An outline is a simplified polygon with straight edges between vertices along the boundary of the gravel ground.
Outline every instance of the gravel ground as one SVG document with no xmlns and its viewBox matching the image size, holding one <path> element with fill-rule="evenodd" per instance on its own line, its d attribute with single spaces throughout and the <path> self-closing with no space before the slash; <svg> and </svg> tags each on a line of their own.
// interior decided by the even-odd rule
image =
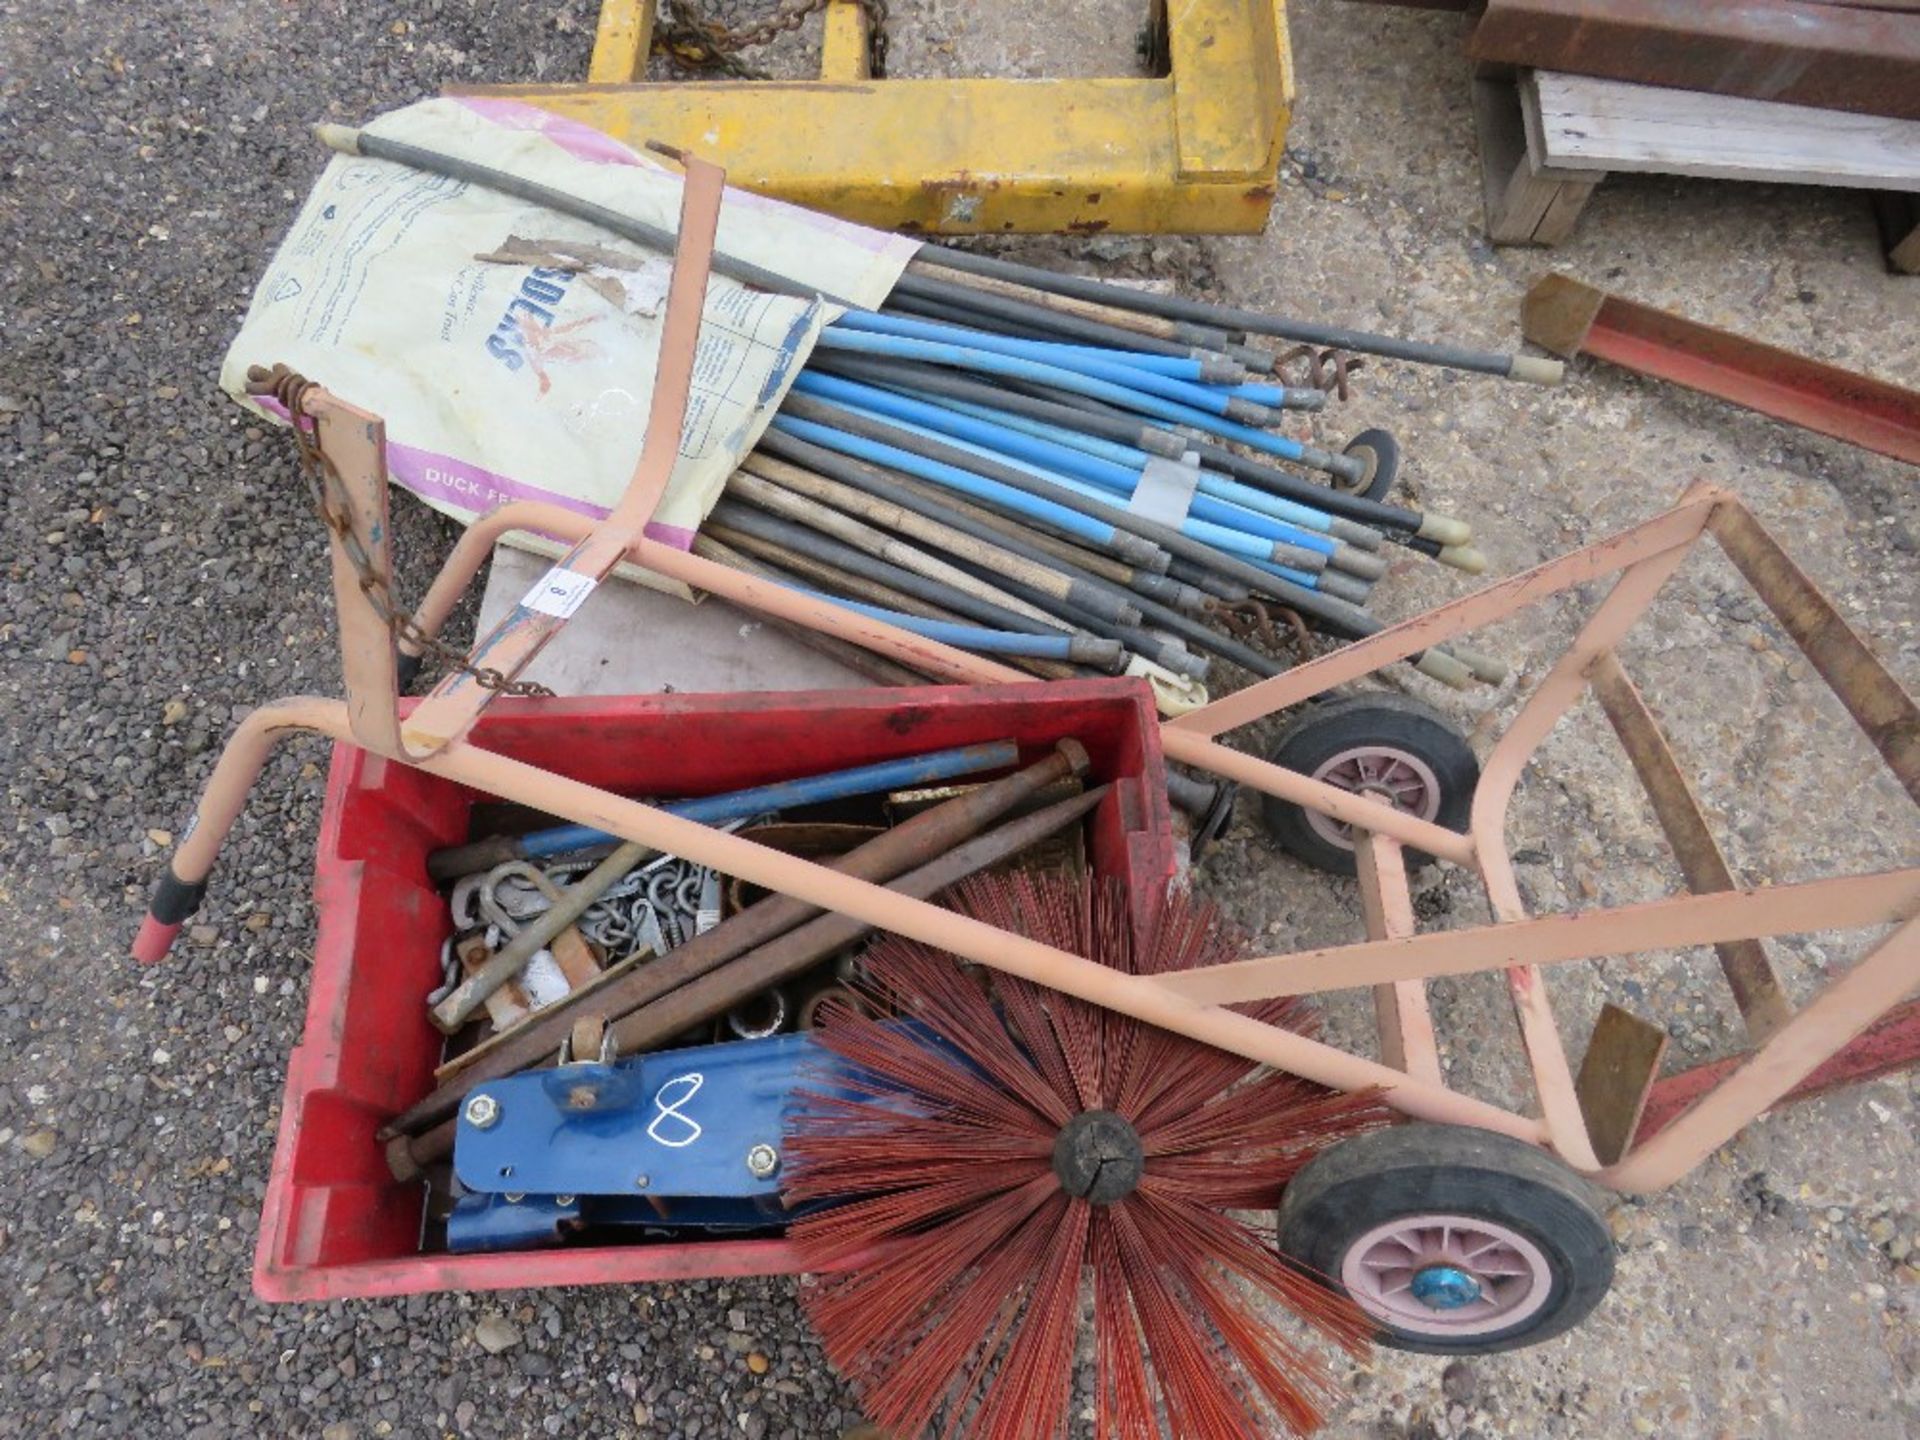
<svg viewBox="0 0 1920 1440">
<path fill-rule="evenodd" d="M 268 697 L 337 686 L 323 554 L 282 440 L 258 430 L 212 380 L 255 278 L 320 164 L 307 123 L 356 119 L 460 81 L 582 76 L 593 30 L 590 3 L 79 4 L 0 0 L 0 444 L 6 606 L 0 617 L 0 899 L 23 926 L 0 960 L 0 1391 L 0 1435 L 105 1435 L 834 1437 L 858 1419 L 780 1283 L 742 1282 L 270 1308 L 250 1297 L 248 1272 L 287 1052 L 300 1030 L 313 927 L 307 885 L 325 752 L 304 741 L 276 758 L 227 850 L 208 907 L 169 967 L 143 974 L 120 957 L 162 853 L 234 719 Z M 1257 239 L 1090 243 L 1078 252 L 1245 302 L 1507 348 L 1523 287 L 1546 264 L 1909 384 L 1920 383 L 1916 283 L 1880 273 L 1863 202 L 1843 194 L 1619 177 L 1601 189 L 1573 242 L 1555 256 L 1493 251 L 1483 242 L 1457 19 L 1300 0 L 1293 7 L 1302 94 L 1274 226 Z M 1619 1208 L 1617 1290 L 1582 1331 L 1528 1353 L 1460 1364 L 1388 1354 L 1352 1373 L 1353 1401 L 1327 1433 L 1356 1437 L 1913 1435 L 1920 1426 L 1916 1085 L 1900 1077 L 1769 1118 L 1668 1194 Z M 1912 471 L 1673 391 L 1586 366 L 1556 394 L 1381 365 L 1327 434 L 1392 424 L 1428 501 L 1474 518 L 1496 568 L 1506 572 L 1648 514 L 1695 475 L 1739 488 L 1910 681 L 1917 669 Z M 1731 836 L 1737 864 L 1784 877 L 1912 860 L 1911 813 L 1723 565 L 1691 570 L 1630 652 Z M 1671 882 L 1654 829 L 1585 710 L 1555 734 L 1515 806 L 1527 891 L 1540 908 L 1647 898 Z M 1132 0 L 1085 0 L 1000 21 L 980 3 L 900 1 L 895 71 L 1045 74 L 1125 64 Z M 1349 936 L 1353 896 L 1277 858 L 1249 813 L 1200 879 L 1277 950 Z M 1687 1061 L 1733 1044 L 1730 1009 L 1702 966 L 1651 956 L 1624 967 L 1567 966 L 1554 991 L 1574 1052 L 1604 995 L 1669 1023 Z M 1477 978 L 1434 987 L 1453 1078 L 1510 1103 L 1523 1098 L 1497 988 Z M 1506 627 L 1488 644 L 1536 676 L 1575 622 L 1556 609 Z M 1851 936 L 1782 946 L 1782 967 L 1799 993 L 1859 951 Z M 1435 923 L 1473 923 L 1477 902 L 1456 876 L 1434 874 L 1420 897 Z M 424 565 L 450 534 L 418 506 L 399 506 L 400 545 Z M 1482 736 L 1515 707 L 1511 689 L 1457 708 Z M 1400 607 L 1454 592 L 1426 573 L 1394 587 Z M 1341 1001 L 1330 1020 L 1358 1046 L 1360 1010 Z"/>
</svg>

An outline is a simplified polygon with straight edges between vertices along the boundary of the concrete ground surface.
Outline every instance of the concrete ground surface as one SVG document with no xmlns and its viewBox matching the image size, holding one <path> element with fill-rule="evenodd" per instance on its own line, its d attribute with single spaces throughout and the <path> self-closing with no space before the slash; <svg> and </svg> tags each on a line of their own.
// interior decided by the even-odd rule
<svg viewBox="0 0 1920 1440">
<path fill-rule="evenodd" d="M 309 872 L 326 752 L 294 743 L 273 762 L 222 861 L 208 905 L 169 966 L 144 973 L 122 957 L 160 858 L 235 718 L 272 696 L 337 687 L 324 551 L 283 437 L 260 430 L 214 387 L 218 361 L 265 261 L 323 160 L 304 127 L 358 119 L 456 82 L 584 75 L 591 4 L 215 1 L 190 7 L 0 0 L 0 567 L 0 902 L 11 922 L 0 977 L 0 1435 L 536 1436 L 835 1437 L 859 1416 L 803 1326 L 788 1282 L 732 1282 L 267 1308 L 249 1294 L 249 1268 L 287 1053 L 300 1032 L 313 927 Z M 1458 17 L 1300 0 L 1292 6 L 1300 95 L 1272 225 L 1258 238 L 1032 241 L 1023 252 L 1176 279 L 1192 293 L 1416 336 L 1514 348 L 1519 295 L 1548 266 L 1839 363 L 1920 384 L 1920 283 L 1882 273 L 1864 200 L 1846 193 L 1619 176 L 1600 188 L 1573 241 L 1555 253 L 1492 250 L 1484 240 Z M 1618 1283 L 1584 1328 L 1530 1351 L 1453 1363 L 1386 1352 L 1346 1373 L 1352 1394 L 1324 1432 L 1331 1437 L 1901 1437 L 1920 1433 L 1920 1160 L 1914 1079 L 1893 1078 L 1767 1118 L 1671 1191 L 1617 1208 Z M 1496 572 L 1510 572 L 1650 514 L 1696 477 L 1739 490 L 1910 685 L 1915 677 L 1919 514 L 1910 467 L 1586 363 L 1554 393 L 1382 362 L 1317 427 L 1332 440 L 1378 423 L 1399 433 L 1413 494 L 1473 521 Z M 1627 650 L 1748 873 L 1787 878 L 1913 862 L 1912 810 L 1724 563 L 1690 567 Z M 1651 898 L 1674 882 L 1659 836 L 1590 708 L 1553 735 L 1515 801 L 1527 897 L 1541 909 Z M 1045 74 L 1126 67 L 1138 14 L 1130 0 L 1053 7 L 896 0 L 896 72 Z M 1660 956 L 1557 971 L 1552 990 L 1575 1055 L 1604 996 L 1668 1024 L 1681 1062 L 1731 1048 L 1737 1024 L 1709 958 Z M 1273 950 L 1350 938 L 1358 921 L 1353 893 L 1277 856 L 1249 805 L 1198 881 Z M 1506 1103 L 1525 1099 L 1501 987 L 1479 977 L 1433 987 L 1451 1077 Z M 1572 610 L 1554 606 L 1481 638 L 1521 673 L 1502 691 L 1439 699 L 1484 742 L 1573 630 Z M 1860 937 L 1819 935 L 1777 951 L 1797 995 L 1859 954 Z M 1418 893 L 1430 924 L 1475 924 L 1484 914 L 1461 875 L 1428 871 Z M 404 501 L 395 517 L 416 578 L 450 540 L 446 525 Z M 1383 587 L 1381 609 L 1399 614 L 1464 588 L 1423 566 Z M 1328 1012 L 1334 1035 L 1364 1050 L 1364 1008 L 1343 996 Z"/>
</svg>

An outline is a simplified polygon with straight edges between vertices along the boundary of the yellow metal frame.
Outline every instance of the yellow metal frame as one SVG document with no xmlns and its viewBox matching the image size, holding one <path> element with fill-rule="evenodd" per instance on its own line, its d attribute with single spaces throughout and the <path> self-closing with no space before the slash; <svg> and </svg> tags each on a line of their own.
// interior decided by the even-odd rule
<svg viewBox="0 0 1920 1440">
<path fill-rule="evenodd" d="M 1265 226 L 1290 115 L 1293 74 L 1284 0 L 1163 0 L 1170 73 L 1163 77 L 1077 79 L 871 79 L 864 11 L 852 0 L 832 0 L 827 9 L 821 79 L 801 82 L 638 83 L 651 43 L 656 0 L 604 0 L 587 84 L 463 88 L 461 92 L 513 97 L 583 122 L 634 146 L 657 140 L 699 152 L 726 166 L 731 183 L 882 228 L 945 234 L 1072 231 L 1253 233 Z"/>
</svg>

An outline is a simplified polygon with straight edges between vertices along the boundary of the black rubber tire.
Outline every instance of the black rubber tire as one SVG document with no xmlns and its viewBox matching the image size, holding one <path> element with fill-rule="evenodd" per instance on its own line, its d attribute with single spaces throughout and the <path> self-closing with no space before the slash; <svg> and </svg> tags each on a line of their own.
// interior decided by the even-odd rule
<svg viewBox="0 0 1920 1440">
<path fill-rule="evenodd" d="M 1434 709 L 1410 698 L 1380 692 L 1336 698 L 1305 709 L 1282 730 L 1268 757 L 1273 763 L 1309 775 L 1343 750 L 1372 744 L 1413 754 L 1432 771 L 1439 785 L 1440 801 L 1431 822 L 1456 831 L 1465 831 L 1480 770 L 1476 755 L 1458 730 Z M 1353 875 L 1356 869 L 1353 848 L 1332 843 L 1309 825 L 1307 812 L 1301 807 L 1268 794 L 1262 797 L 1262 816 L 1269 833 L 1281 848 L 1306 864 L 1330 873 Z M 1405 853 L 1410 866 L 1428 863 L 1432 857 L 1409 848 Z"/>
<path fill-rule="evenodd" d="M 1338 1277 L 1349 1246 L 1368 1231 L 1402 1216 L 1452 1213 L 1487 1219 L 1523 1234 L 1541 1250 L 1553 1275 L 1546 1304 L 1507 1330 L 1447 1339 L 1382 1326 L 1378 1339 L 1389 1347 L 1428 1354 L 1483 1354 L 1523 1348 L 1559 1335 L 1582 1321 L 1609 1291 L 1614 1271 L 1614 1247 L 1597 1188 L 1533 1145 L 1488 1131 L 1431 1123 L 1405 1123 L 1340 1143 L 1307 1165 L 1284 1191 L 1278 1214 L 1278 1245 L 1283 1252 L 1339 1289 Z"/>
<path fill-rule="evenodd" d="M 1376 501 L 1384 501 L 1396 481 L 1400 460 L 1400 448 L 1397 440 L 1388 430 L 1371 428 L 1354 435 L 1343 448 L 1343 454 L 1362 457 L 1369 462 L 1369 470 L 1359 482 L 1351 482 L 1336 478 L 1336 488 Z"/>
</svg>

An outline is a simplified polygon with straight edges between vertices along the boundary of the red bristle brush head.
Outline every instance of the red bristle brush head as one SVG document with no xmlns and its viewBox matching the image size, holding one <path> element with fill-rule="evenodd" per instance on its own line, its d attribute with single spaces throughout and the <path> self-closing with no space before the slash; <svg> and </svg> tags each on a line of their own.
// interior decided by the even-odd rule
<svg viewBox="0 0 1920 1440">
<path fill-rule="evenodd" d="M 784 1145 L 787 1198 L 843 1202 L 796 1223 L 790 1233 L 814 1278 L 802 1301 L 835 1366 L 858 1391 L 870 1417 L 895 1436 L 966 1435 L 971 1440 L 1044 1440 L 1065 1433 L 1084 1291 L 1091 1290 L 1096 1434 L 1104 1440 L 1254 1440 L 1313 1431 L 1337 1392 L 1322 1354 L 1289 1338 L 1278 1317 L 1288 1312 L 1352 1353 L 1362 1353 L 1373 1326 L 1354 1305 L 1285 1260 L 1266 1237 L 1228 1212 L 1271 1208 L 1285 1182 L 1325 1147 L 1387 1121 L 1374 1097 L 1344 1095 L 1016 978 L 963 968 L 951 955 L 887 935 L 867 955 L 869 1015 L 851 1006 L 828 1007 L 814 1037 L 839 1059 L 832 1092 L 804 1096 Z M 1175 892 L 1149 935 L 1136 934 L 1120 887 L 1021 875 L 978 877 L 956 890 L 958 911 L 1130 973 L 1156 973 L 1240 959 L 1241 942 L 1209 904 Z M 1297 1000 L 1239 1007 L 1269 1022 L 1305 1033 L 1311 1013 Z"/>
</svg>

